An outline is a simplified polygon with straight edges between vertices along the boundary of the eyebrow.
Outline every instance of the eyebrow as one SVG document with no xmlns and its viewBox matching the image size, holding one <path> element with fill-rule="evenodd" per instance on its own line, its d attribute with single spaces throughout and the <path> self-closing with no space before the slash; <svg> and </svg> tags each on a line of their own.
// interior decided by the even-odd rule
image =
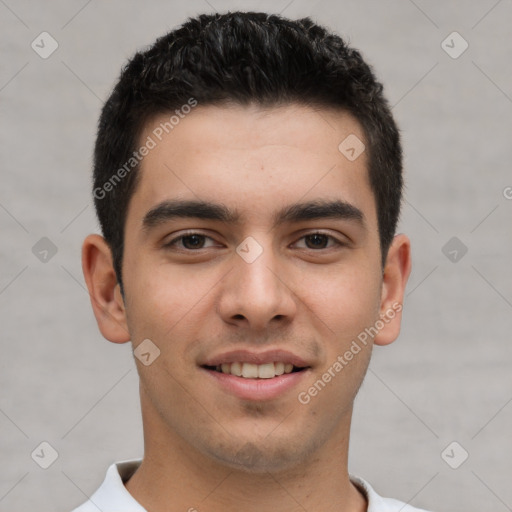
<svg viewBox="0 0 512 512">
<path fill-rule="evenodd" d="M 201 200 L 186 200 L 174 199 L 161 202 L 146 213 L 142 223 L 143 230 L 148 232 L 157 226 L 176 218 L 193 218 L 218 221 L 228 224 L 240 224 L 241 216 L 237 210 L 233 210 L 222 204 Z M 306 202 L 291 204 L 277 211 L 273 218 L 273 228 L 285 223 L 293 223 L 324 218 L 355 221 L 362 226 L 365 227 L 364 214 L 360 209 L 349 203 L 341 200 L 315 200 Z"/>
</svg>

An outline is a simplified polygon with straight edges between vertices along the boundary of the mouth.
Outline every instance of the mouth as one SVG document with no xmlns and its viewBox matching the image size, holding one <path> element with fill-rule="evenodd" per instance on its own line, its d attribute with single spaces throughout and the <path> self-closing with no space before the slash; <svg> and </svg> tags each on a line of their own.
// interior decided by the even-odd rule
<svg viewBox="0 0 512 512">
<path fill-rule="evenodd" d="M 207 360 L 200 361 L 199 366 L 209 380 L 209 384 L 223 392 L 245 401 L 268 401 L 280 399 L 289 395 L 293 389 L 303 384 L 311 372 L 312 368 L 305 360 L 288 351 L 280 350 L 267 351 L 263 353 L 257 353 L 245 350 L 240 350 L 222 354 Z"/>
<path fill-rule="evenodd" d="M 239 377 L 246 379 L 271 379 L 282 375 L 300 372 L 310 368 L 308 367 L 300 367 L 288 362 L 277 361 L 261 364 L 257 364 L 246 362 L 242 362 L 224 363 L 213 366 L 203 365 L 205 369 L 228 375 Z"/>
</svg>

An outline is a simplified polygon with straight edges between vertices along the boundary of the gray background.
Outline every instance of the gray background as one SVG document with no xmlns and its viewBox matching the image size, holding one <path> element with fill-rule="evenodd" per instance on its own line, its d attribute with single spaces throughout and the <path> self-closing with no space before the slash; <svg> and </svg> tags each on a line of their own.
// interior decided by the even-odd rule
<svg viewBox="0 0 512 512">
<path fill-rule="evenodd" d="M 90 192 L 91 154 L 98 114 L 123 64 L 133 52 L 197 13 L 240 9 L 279 12 L 290 18 L 309 15 L 339 32 L 363 52 L 382 79 L 403 135 L 407 186 L 400 230 L 412 238 L 414 265 L 407 292 L 403 329 L 399 340 L 387 348 L 378 347 L 355 407 L 349 470 L 369 480 L 379 492 L 435 511 L 512 511 L 512 346 L 510 338 L 512 297 L 510 260 L 512 253 L 511 221 L 512 89 L 510 20 L 512 16 L 511 0 L 453 1 L 311 1 L 297 0 L 247 1 L 199 0 L 182 3 L 174 1 L 32 1 L 0 0 L 0 37 L 2 64 L 0 72 L 1 166 L 0 211 L 1 247 L 0 288 L 1 341 L 0 352 L 0 511 L 60 511 L 73 509 L 98 487 L 110 462 L 143 455 L 137 376 L 129 345 L 117 346 L 104 340 L 97 329 L 81 272 L 80 253 L 82 238 L 97 229 Z M 45 471 L 30 456 L 43 440 L 59 453 L 57 460 Z M 44 60 L 30 46 L 43 30 L 49 32 L 60 46 Z M 456 30 L 470 45 L 457 59 L 445 53 L 441 42 Z M 453 440 L 460 444 L 446 452 L 452 466 L 461 462 L 465 449 L 470 457 L 455 470 L 440 455 Z M 41 261 L 47 240 L 32 248 L 45 236 L 58 248 Z M 461 40 L 446 40 L 454 52 L 461 49 Z M 452 237 L 457 237 L 456 246 L 442 249 Z"/>
</svg>

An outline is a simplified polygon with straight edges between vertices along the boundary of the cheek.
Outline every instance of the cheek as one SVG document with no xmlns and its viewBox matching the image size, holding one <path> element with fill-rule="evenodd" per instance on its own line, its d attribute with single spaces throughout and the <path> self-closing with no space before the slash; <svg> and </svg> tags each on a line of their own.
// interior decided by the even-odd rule
<svg viewBox="0 0 512 512">
<path fill-rule="evenodd" d="M 303 289 L 306 303 L 329 328 L 332 335 L 341 341 L 345 341 L 356 336 L 369 325 L 373 324 L 379 316 L 380 296 L 380 283 L 379 276 L 372 270 L 352 266 L 351 268 L 341 269 L 337 272 L 331 273 L 323 279 L 322 284 Z"/>
<path fill-rule="evenodd" d="M 213 289 L 218 278 L 207 273 L 199 272 L 191 266 L 175 270 L 169 265 L 152 262 L 145 263 L 141 259 L 130 275 L 134 276 L 128 291 L 130 299 L 127 306 L 127 312 L 132 327 L 139 336 L 161 338 L 163 342 L 168 337 L 173 337 L 173 333 L 179 332 L 182 338 L 184 328 L 198 325 L 192 318 L 208 307 L 209 296 L 208 292 Z"/>
</svg>

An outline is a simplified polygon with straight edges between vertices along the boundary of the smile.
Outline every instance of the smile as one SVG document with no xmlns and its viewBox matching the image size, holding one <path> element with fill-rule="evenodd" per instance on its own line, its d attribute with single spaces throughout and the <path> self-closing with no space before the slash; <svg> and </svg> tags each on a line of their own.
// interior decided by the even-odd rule
<svg viewBox="0 0 512 512">
<path fill-rule="evenodd" d="M 217 365 L 214 367 L 205 366 L 204 368 L 225 374 L 240 377 L 247 379 L 270 379 L 279 376 L 303 370 L 305 368 L 296 367 L 291 363 L 277 362 L 273 362 L 262 364 L 257 364 L 246 362 L 235 362 L 231 363 L 225 363 Z"/>
</svg>

